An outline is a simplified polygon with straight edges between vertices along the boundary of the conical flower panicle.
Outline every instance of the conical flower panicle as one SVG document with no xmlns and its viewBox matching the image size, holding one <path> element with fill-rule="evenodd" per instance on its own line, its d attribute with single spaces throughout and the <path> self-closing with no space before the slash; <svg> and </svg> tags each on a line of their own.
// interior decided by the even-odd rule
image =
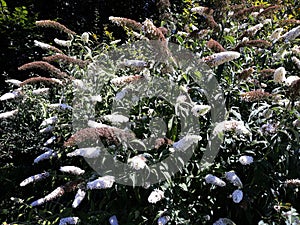
<svg viewBox="0 0 300 225">
<path fill-rule="evenodd" d="M 149 39 L 158 40 L 165 42 L 166 40 L 166 39 L 161 30 L 156 27 L 152 22 L 151 20 L 147 19 L 143 22 L 142 29 L 145 34 Z"/>
<path fill-rule="evenodd" d="M 31 62 L 23 65 L 19 67 L 18 66 L 18 70 L 28 70 L 37 69 L 48 72 L 53 75 L 59 78 L 70 78 L 70 76 L 66 74 L 66 73 L 59 70 L 59 69 L 52 65 L 46 62 L 42 61 L 34 61 L 36 62 Z"/>
<path fill-rule="evenodd" d="M 205 19 L 206 19 L 206 22 L 209 27 L 214 30 L 219 30 L 220 28 L 218 24 L 215 20 L 213 16 L 212 15 L 208 15 Z"/>
<path fill-rule="evenodd" d="M 114 182 L 115 182 L 115 178 L 112 176 L 104 176 L 102 177 L 101 177 L 93 181 L 89 182 L 88 182 L 86 187 L 89 191 L 90 188 L 90 190 L 95 189 L 105 189 L 110 188 L 112 187 Z"/>
<path fill-rule="evenodd" d="M 259 72 L 261 76 L 263 76 L 265 78 L 269 77 L 273 75 L 275 71 L 275 69 L 264 69 Z"/>
<path fill-rule="evenodd" d="M 129 133 L 129 131 L 125 131 L 118 128 L 112 127 L 103 127 L 99 128 L 85 128 L 78 131 L 67 140 L 64 144 L 64 146 L 73 146 L 77 144 L 81 143 L 85 141 L 99 141 L 101 137 L 102 138 L 105 138 L 108 142 L 113 143 L 117 145 L 120 144 L 120 140 L 124 140 L 131 139 L 134 137 L 133 133 Z"/>
<path fill-rule="evenodd" d="M 208 44 L 206 44 L 208 48 L 217 53 L 219 52 L 223 52 L 226 51 L 220 43 L 212 39 L 211 39 L 206 43 Z"/>
<path fill-rule="evenodd" d="M 253 74 L 254 70 L 253 68 L 246 68 L 248 69 L 244 69 L 243 71 L 238 74 L 238 79 L 242 80 L 246 80 L 248 78 Z"/>
<path fill-rule="evenodd" d="M 72 152 L 67 154 L 68 157 L 81 156 L 87 158 L 96 158 L 100 156 L 100 152 L 101 152 L 99 148 L 79 148 L 81 149 L 76 149 L 76 150 Z"/>
<path fill-rule="evenodd" d="M 272 15 L 273 14 L 277 11 L 281 9 L 282 9 L 282 5 L 273 5 L 271 6 L 270 6 L 264 9 L 263 11 L 259 13 L 257 17 L 266 16 Z"/>
<path fill-rule="evenodd" d="M 272 44 L 270 42 L 263 40 L 251 40 L 247 41 L 244 41 L 238 44 L 234 49 L 235 51 L 239 51 L 240 48 L 248 46 L 246 47 L 252 47 L 267 48 L 271 46 Z"/>
<path fill-rule="evenodd" d="M 41 27 L 48 27 L 53 28 L 65 33 L 72 35 L 76 35 L 77 34 L 73 31 L 69 29 L 65 26 L 58 22 L 50 20 L 39 20 L 41 21 L 36 21 L 36 26 Z"/>
<path fill-rule="evenodd" d="M 215 126 L 214 131 L 213 130 L 214 135 L 216 135 L 225 131 L 233 131 L 237 133 L 238 134 L 251 135 L 251 133 L 245 126 L 243 121 L 231 120 L 227 120 L 219 123 Z"/>
<path fill-rule="evenodd" d="M 58 117 L 57 116 L 53 116 L 51 117 L 46 119 L 42 121 L 41 125 L 39 126 L 43 127 L 49 125 L 51 125 L 57 122 L 58 121 Z"/>
<path fill-rule="evenodd" d="M 13 91 L 8 93 L 6 93 L 1 96 L 0 97 L 0 101 L 8 100 L 17 98 L 22 96 L 22 92 L 18 90 Z"/>
<path fill-rule="evenodd" d="M 66 225 L 70 224 L 75 225 L 80 221 L 78 217 L 67 217 L 60 219 L 59 224 L 60 225 Z"/>
<path fill-rule="evenodd" d="M 285 26 L 290 25 L 300 24 L 300 20 L 294 19 L 285 19 L 280 21 L 279 22 L 280 27 L 281 26 Z"/>
<path fill-rule="evenodd" d="M 281 38 L 284 39 L 285 42 L 288 42 L 293 40 L 297 38 L 300 34 L 300 26 L 298 26 L 294 28 L 282 35 Z"/>
<path fill-rule="evenodd" d="M 154 203 L 154 204 L 161 200 L 165 197 L 164 194 L 164 192 L 163 191 L 158 189 L 154 189 L 150 194 L 148 198 L 148 202 L 150 203 Z"/>
<path fill-rule="evenodd" d="M 44 197 L 35 201 L 31 203 L 31 206 L 38 206 L 55 199 L 62 196 L 65 192 L 62 186 L 60 186 Z"/>
<path fill-rule="evenodd" d="M 159 225 L 166 225 L 170 219 L 170 217 L 168 216 L 162 216 L 158 218 L 157 223 Z"/>
<path fill-rule="evenodd" d="M 235 18 L 240 20 L 244 19 L 249 16 L 249 14 L 260 9 L 264 8 L 264 5 L 260 5 L 256 6 L 253 6 L 249 8 L 243 9 L 240 10 L 235 13 L 234 12 L 233 18 Z"/>
<path fill-rule="evenodd" d="M 241 96 L 244 101 L 250 102 L 262 100 L 268 98 L 272 96 L 273 95 L 269 93 L 264 91 L 263 89 L 260 89 L 256 90 L 243 93 L 241 93 Z"/>
<path fill-rule="evenodd" d="M 207 174 L 205 177 L 205 182 L 209 184 L 211 184 L 222 187 L 226 186 L 226 183 L 221 179 L 211 174 Z"/>
<path fill-rule="evenodd" d="M 29 78 L 20 83 L 20 87 L 24 86 L 28 84 L 43 83 L 49 84 L 50 85 L 54 84 L 58 85 L 62 85 L 64 83 L 61 80 L 53 78 L 41 77 L 31 77 L 33 78 Z"/>
<path fill-rule="evenodd" d="M 55 62 L 57 61 L 69 64 L 73 64 L 77 65 L 82 68 L 86 67 L 89 63 L 89 61 L 85 61 L 80 59 L 76 59 L 72 57 L 62 54 L 55 54 L 57 55 L 46 56 L 48 57 L 43 57 L 43 61 L 44 60 L 48 62 Z"/>
<path fill-rule="evenodd" d="M 77 208 L 84 198 L 86 194 L 87 193 L 83 190 L 82 189 L 78 189 L 78 190 L 75 197 L 73 202 L 72 205 L 73 208 Z"/>
<path fill-rule="evenodd" d="M 195 7 L 191 9 L 191 12 L 194 12 L 199 14 L 200 15 L 204 16 L 208 16 L 213 14 L 214 10 L 210 8 L 201 6 L 197 6 L 199 7 Z"/>
<path fill-rule="evenodd" d="M 293 186 L 300 187 L 300 179 L 290 179 L 288 180 L 287 180 L 283 183 L 288 186 Z"/>
<path fill-rule="evenodd" d="M 8 79 L 6 80 L 5 81 L 5 82 L 13 85 L 18 86 L 20 85 L 21 81 L 20 81 L 16 79 Z"/>
<path fill-rule="evenodd" d="M 243 187 L 243 185 L 240 179 L 236 174 L 234 171 L 228 171 L 230 172 L 225 172 L 225 178 L 233 184 L 233 185 L 238 187 L 241 188 Z"/>
<path fill-rule="evenodd" d="M 110 81 L 113 85 L 117 86 L 121 86 L 123 85 L 132 83 L 132 82 L 140 80 L 143 77 L 139 75 L 129 75 L 131 76 L 126 76 L 114 78 Z"/>
<path fill-rule="evenodd" d="M 60 166 L 60 171 L 63 172 L 70 173 L 76 175 L 82 175 L 85 171 L 78 167 L 74 166 L 62 166 L 61 168 Z"/>
<path fill-rule="evenodd" d="M 227 62 L 231 61 L 240 57 L 240 53 L 233 51 L 227 51 L 225 52 L 215 53 L 215 54 L 205 57 L 202 60 L 209 65 L 209 66 L 214 67 L 218 66 L 226 62 Z"/>
<path fill-rule="evenodd" d="M 277 68 L 274 72 L 273 79 L 274 77 L 274 82 L 277 83 L 282 84 L 286 79 L 286 71 L 284 67 L 281 67 Z"/>
<path fill-rule="evenodd" d="M 240 156 L 239 161 L 242 165 L 248 165 L 252 163 L 253 163 L 253 157 L 252 156 L 242 155 L 244 156 Z"/>
<path fill-rule="evenodd" d="M 54 41 L 57 45 L 64 47 L 70 47 L 72 43 L 72 41 L 70 40 L 62 40 L 55 38 Z"/>
<path fill-rule="evenodd" d="M 110 217 L 109 220 L 110 225 L 119 225 L 117 218 L 114 214 L 113 216 Z"/>
<path fill-rule="evenodd" d="M 50 176 L 49 172 L 45 172 L 43 173 L 34 175 L 27 178 L 20 183 L 20 186 L 26 186 L 27 184 L 42 180 L 43 179 L 44 179 Z"/>
<path fill-rule="evenodd" d="M 51 149 L 49 150 L 35 158 L 34 161 L 34 163 L 39 163 L 39 162 L 50 158 L 51 157 L 56 157 L 57 155 L 57 153 Z"/>
<path fill-rule="evenodd" d="M 300 79 L 296 79 L 298 80 L 293 81 L 290 86 L 290 94 L 293 99 L 296 99 L 300 97 Z"/>
<path fill-rule="evenodd" d="M 117 25 L 120 26 L 124 26 L 134 30 L 141 31 L 142 27 L 142 24 L 134 20 L 126 18 L 120 17 L 116 17 L 110 16 L 109 19 L 111 21 Z"/>
<path fill-rule="evenodd" d="M 185 151 L 191 146 L 195 143 L 198 143 L 202 138 L 201 136 L 197 135 L 189 135 L 189 134 L 185 136 L 178 141 L 173 143 L 174 150 L 175 149 L 179 151 Z"/>
<path fill-rule="evenodd" d="M 239 189 L 235 190 L 232 194 L 232 198 L 234 203 L 240 203 L 242 201 L 243 197 L 243 192 L 240 190 Z"/>
<path fill-rule="evenodd" d="M 147 165 L 147 160 L 144 155 L 140 154 L 141 155 L 138 155 L 128 159 L 128 164 L 133 168 L 136 170 L 144 169 Z"/>
<path fill-rule="evenodd" d="M 35 40 L 34 41 L 34 45 L 44 50 L 46 50 L 55 52 L 63 54 L 63 52 L 59 49 L 51 45 Z"/>
</svg>

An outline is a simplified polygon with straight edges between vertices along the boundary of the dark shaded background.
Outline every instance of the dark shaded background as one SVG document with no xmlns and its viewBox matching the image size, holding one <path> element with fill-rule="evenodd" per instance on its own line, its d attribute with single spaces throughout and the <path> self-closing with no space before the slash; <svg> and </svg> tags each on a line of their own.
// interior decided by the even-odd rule
<svg viewBox="0 0 300 225">
<path fill-rule="evenodd" d="M 55 20 L 65 25 L 79 34 L 88 31 L 95 33 L 100 39 L 102 34 L 104 25 L 108 24 L 112 30 L 115 30 L 114 35 L 123 35 L 118 28 L 112 25 L 108 20 L 108 16 L 118 16 L 130 18 L 137 20 L 142 21 L 146 18 L 153 18 L 157 16 L 157 12 L 155 0 L 80 0 L 6 0 L 7 6 L 10 13 L 14 12 L 15 8 L 25 6 L 28 12 L 27 19 L 23 24 L 18 21 L 3 21 L 0 24 L 0 92 L 3 93 L 7 86 L 4 81 L 8 78 L 13 78 L 22 80 L 26 79 L 25 74 L 20 73 L 17 69 L 18 66 L 31 61 L 40 59 L 42 51 L 33 45 L 33 40 L 48 41 L 53 42 L 54 37 L 63 39 L 67 38 L 54 30 L 36 28 L 34 24 L 36 20 L 50 19 Z M 0 0 L 0 15 L 5 15 Z"/>
</svg>

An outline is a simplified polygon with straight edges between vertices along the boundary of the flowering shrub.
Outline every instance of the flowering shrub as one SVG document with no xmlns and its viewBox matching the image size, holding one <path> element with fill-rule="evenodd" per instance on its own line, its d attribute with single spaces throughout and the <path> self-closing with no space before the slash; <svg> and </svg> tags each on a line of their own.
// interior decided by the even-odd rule
<svg viewBox="0 0 300 225">
<path fill-rule="evenodd" d="M 108 27 L 100 44 L 89 32 L 78 34 L 60 23 L 49 20 L 37 21 L 36 25 L 42 29 L 57 29 L 67 36 L 65 40 L 54 39 L 52 45 L 35 39 L 34 44 L 46 52 L 42 60 L 19 66 L 19 70 L 30 73 L 31 78 L 20 81 L 10 79 L 6 80 L 12 91 L 1 95 L 3 110 L 0 114 L 1 170 L 8 174 L 2 179 L 5 196 L 0 214 L 4 224 L 103 224 L 284 224 L 299 224 L 299 202 L 298 189 L 300 181 L 299 166 L 300 88 L 299 61 L 300 22 L 293 10 L 293 4 L 277 5 L 264 2 L 253 5 L 244 1 L 241 5 L 224 1 L 229 4 L 201 5 L 198 1 L 188 0 L 173 5 L 168 1 L 161 0 L 157 5 L 161 13 L 159 21 L 146 20 L 141 22 L 119 17 L 110 17 L 111 24 L 123 27 L 128 37 L 124 40 L 115 40 Z M 121 63 L 112 80 L 108 75 L 101 77 L 105 85 L 101 92 L 91 96 L 81 96 L 75 101 L 76 91 L 86 89 L 86 83 L 82 82 L 87 72 L 95 63 L 108 57 L 110 51 L 118 51 L 124 43 L 133 43 L 138 40 L 159 40 L 159 52 L 169 56 L 169 43 L 173 42 L 191 51 L 210 67 L 223 90 L 227 114 L 225 120 L 217 124 L 213 124 L 210 105 L 201 88 L 189 74 L 163 65 L 157 65 L 140 58 L 126 59 Z M 144 186 L 126 186 L 118 183 L 116 177 L 105 174 L 97 174 L 83 158 L 92 160 L 98 157 L 103 150 L 96 145 L 99 137 L 114 157 L 137 171 L 147 171 L 150 165 L 177 151 L 185 151 L 192 142 L 198 144 L 191 159 L 171 178 L 166 174 L 166 180 L 153 184 L 145 182 Z M 133 83 L 153 76 L 166 78 L 180 86 L 183 94 L 179 96 L 175 108 L 160 98 L 142 99 L 132 109 L 129 117 L 112 113 L 113 98 L 122 99 L 130 90 L 125 88 Z M 152 149 L 144 149 L 140 142 L 130 142 L 136 138 L 152 137 L 149 131 L 151 119 L 159 115 L 167 126 L 165 134 L 153 141 Z M 197 135 L 178 136 L 181 129 L 176 111 L 185 111 L 187 115 L 195 116 L 201 127 Z M 212 165 L 204 167 L 200 164 L 210 134 L 218 135 L 223 141 Z M 95 101 L 95 109 L 87 109 L 96 114 L 94 122 L 78 112 L 76 120 L 85 125 L 78 130 L 72 129 L 73 113 L 82 101 Z M 132 132 L 121 125 L 128 122 L 132 124 Z M 88 146 L 78 146 L 87 141 L 96 141 Z M 129 140 L 131 146 L 121 145 Z"/>
</svg>

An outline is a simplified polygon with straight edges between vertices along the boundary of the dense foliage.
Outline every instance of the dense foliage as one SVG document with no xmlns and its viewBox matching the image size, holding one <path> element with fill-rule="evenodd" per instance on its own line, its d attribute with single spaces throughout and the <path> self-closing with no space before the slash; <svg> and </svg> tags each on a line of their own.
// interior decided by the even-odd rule
<svg viewBox="0 0 300 225">
<path fill-rule="evenodd" d="M 3 13 L 0 22 L 1 27 L 9 23 L 17 24 L 30 32 L 37 31 L 33 39 L 28 35 L 29 44 L 40 51 L 33 62 L 22 65 L 17 69 L 31 78 L 19 80 L 6 79 L 11 92 L 1 93 L 0 136 L 0 162 L 1 174 L 0 221 L 5 224 L 117 224 L 136 224 L 300 224 L 299 219 L 300 153 L 299 137 L 300 121 L 300 22 L 299 5 L 294 1 L 243 1 L 239 4 L 234 1 L 200 1 L 188 0 L 171 2 L 164 0 L 151 3 L 159 13 L 150 20 L 144 17 L 132 18 L 110 17 L 108 25 L 104 25 L 102 34 L 78 31 L 51 20 L 28 21 L 26 8 L 5 9 L 5 2 L 1 0 Z M 114 117 L 112 103 L 116 97 L 126 95 L 125 89 L 139 80 L 153 78 L 163 78 L 179 86 L 181 95 L 176 105 L 188 116 L 197 118 L 200 128 L 196 138 L 198 145 L 188 163 L 170 178 L 166 173 L 166 180 L 147 186 L 126 186 L 103 174 L 97 174 L 82 156 L 87 153 L 78 147 L 76 141 L 101 136 L 104 144 L 115 158 L 131 165 L 134 170 L 145 170 L 153 163 L 163 159 L 178 150 L 178 146 L 196 140 L 180 137 L 181 121 L 176 113 L 178 109 L 162 98 L 142 98 L 130 111 L 128 117 Z M 216 125 L 212 119 L 213 106 L 209 106 L 208 98 L 189 72 L 181 70 L 180 65 L 147 62 L 147 57 L 137 57 L 137 51 L 130 52 L 123 64 L 112 74 L 108 70 L 99 70 L 99 61 L 108 66 L 112 52 L 117 53 L 128 44 L 133 44 L 139 40 L 159 40 L 159 50 L 169 58 L 170 43 L 174 43 L 192 53 L 210 67 L 224 94 L 226 111 L 226 119 Z M 160 117 L 166 125 L 166 131 L 158 146 L 148 149 L 135 139 L 128 145 L 120 145 L 114 136 L 116 131 L 129 138 L 128 129 L 124 129 L 127 122 L 137 138 L 141 139 L 150 137 L 151 118 Z M 222 140 L 219 152 L 212 165 L 203 167 L 200 163 L 211 134 L 216 133 Z M 83 115 L 75 119 L 85 125 L 80 129 L 74 130 L 74 112 L 81 101 L 95 101 L 94 123 Z M 85 81 L 94 66 L 98 72 L 98 80 L 104 83 L 100 93 L 84 95 Z M 122 28 L 123 36 L 118 35 L 114 27 Z M 95 188 L 93 183 L 100 175 L 99 187 Z M 73 223 L 62 222 L 68 217 L 73 217 Z M 58 37 L 46 36 L 53 31 Z M 73 202 L 76 194 L 79 206 Z M 36 175 L 31 181 L 24 179 Z M 90 153 L 97 154 L 97 148 Z"/>
</svg>

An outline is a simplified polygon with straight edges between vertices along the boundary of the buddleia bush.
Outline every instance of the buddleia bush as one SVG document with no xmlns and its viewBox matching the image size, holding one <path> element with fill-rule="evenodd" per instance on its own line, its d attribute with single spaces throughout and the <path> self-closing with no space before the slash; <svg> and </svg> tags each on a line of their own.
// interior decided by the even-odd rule
<svg viewBox="0 0 300 225">
<path fill-rule="evenodd" d="M 261 2 L 253 4 L 246 2 L 240 4 L 225 0 L 227 4 L 190 1 L 181 1 L 177 4 L 172 4 L 168 1 L 158 1 L 160 16 L 157 20 L 135 21 L 129 18 L 110 17 L 111 26 L 121 26 L 126 32 L 126 38 L 116 41 L 108 25 L 103 35 L 103 41 L 99 42 L 96 36 L 88 32 L 78 34 L 60 23 L 49 20 L 37 21 L 36 26 L 47 30 L 56 29 L 66 35 L 66 40 L 54 39 L 52 43 L 45 43 L 41 40 L 34 40 L 34 44 L 45 51 L 45 56 L 38 61 L 18 66 L 20 71 L 30 74 L 30 78 L 22 81 L 11 79 L 6 80 L 12 91 L 0 97 L 3 108 L 1 115 L 1 169 L 5 174 L 1 179 L 4 196 L 1 205 L 3 223 L 24 224 L 182 224 L 298 224 L 299 198 L 298 194 L 299 180 L 299 71 L 300 67 L 299 52 L 300 23 L 292 2 L 288 4 Z M 211 69 L 224 94 L 226 113 L 224 120 L 214 124 L 208 99 L 190 74 L 177 67 L 172 68 L 167 64 L 156 64 L 138 55 L 138 50 L 130 52 L 131 59 L 124 58 L 122 65 L 110 65 L 109 57 L 112 52 L 122 55 L 124 45 L 133 44 L 140 40 L 147 42 L 158 41 L 161 53 L 169 53 L 172 42 L 191 52 Z M 197 143 L 193 156 L 175 175 L 155 184 L 140 186 L 128 186 L 118 183 L 115 177 L 96 173 L 85 159 L 99 157 L 101 150 L 95 143 L 82 147 L 77 143 L 100 138 L 109 152 L 116 159 L 131 166 L 133 170 L 147 170 L 148 166 L 165 158 L 184 146 Z M 152 77 L 163 78 L 178 84 L 181 93 L 175 108 L 162 98 L 143 98 L 132 107 L 129 117 L 112 114 L 114 100 L 123 98 L 128 92 L 130 85 Z M 180 110 L 197 119 L 201 128 L 195 136 L 179 136 L 182 128 L 176 112 Z M 154 130 L 150 130 L 151 119 L 158 116 L 168 126 L 162 137 L 154 140 L 151 149 L 146 149 L 137 139 L 149 138 Z M 214 162 L 207 167 L 200 164 L 211 134 L 216 135 L 223 141 Z M 85 80 L 93 67 L 99 73 L 103 84 L 101 91 L 84 95 Z M 74 116 L 74 112 L 79 105 L 92 100 L 94 109 L 88 104 Z M 86 116 L 85 112 L 94 113 L 94 121 Z M 115 75 L 110 73 L 109 66 L 116 66 Z M 82 127 L 74 127 L 74 118 Z M 100 61 L 106 67 L 96 67 Z M 159 121 L 155 125 L 162 126 L 163 122 Z M 122 126 L 129 122 L 130 127 Z"/>
</svg>

